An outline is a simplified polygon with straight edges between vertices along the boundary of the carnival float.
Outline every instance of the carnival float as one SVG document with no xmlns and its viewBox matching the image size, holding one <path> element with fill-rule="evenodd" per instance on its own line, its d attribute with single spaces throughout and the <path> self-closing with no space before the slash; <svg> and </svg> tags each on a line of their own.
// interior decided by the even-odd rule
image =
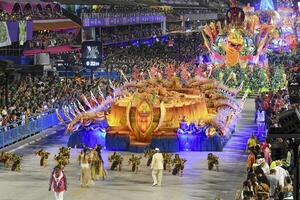
<svg viewBox="0 0 300 200">
<path fill-rule="evenodd" d="M 212 65 L 214 77 L 229 87 L 236 87 L 243 82 L 244 86 L 243 92 L 258 93 L 267 91 L 271 89 L 275 91 L 282 88 L 286 82 L 285 69 L 276 62 L 276 58 L 283 54 L 288 54 L 292 55 L 297 54 L 297 46 L 298 44 L 296 32 L 297 18 L 293 6 L 293 2 L 288 0 L 278 1 L 278 6 L 276 10 L 271 0 L 261 0 L 259 8 L 256 9 L 249 4 L 242 8 L 238 7 L 236 1 L 232 0 L 230 9 L 226 12 L 226 20 L 224 24 L 220 22 L 215 23 L 213 22 L 203 28 L 202 33 L 208 53 L 211 61 L 203 65 Z"/>
<path fill-rule="evenodd" d="M 143 152 L 146 148 L 157 147 L 166 152 L 176 152 L 181 150 L 202 151 L 220 151 L 224 146 L 232 134 L 243 103 L 243 99 L 236 100 L 236 96 L 239 90 L 233 90 L 229 89 L 215 80 L 199 77 L 189 78 L 184 84 L 180 77 L 174 76 L 169 79 L 163 79 L 161 73 L 153 75 L 149 75 L 150 79 L 144 80 L 134 80 L 129 82 L 125 82 L 122 86 L 116 87 L 111 84 L 113 90 L 113 94 L 104 98 L 96 99 L 93 94 L 88 98 L 83 95 L 81 100 L 69 106 L 65 107 L 62 113 L 57 112 L 58 117 L 62 123 L 66 125 L 67 131 L 71 134 L 68 145 L 72 147 L 77 147 L 88 146 L 93 147 L 99 143 L 110 150 L 120 150 L 136 152 Z M 97 97 L 102 94 L 100 88 Z"/>
</svg>

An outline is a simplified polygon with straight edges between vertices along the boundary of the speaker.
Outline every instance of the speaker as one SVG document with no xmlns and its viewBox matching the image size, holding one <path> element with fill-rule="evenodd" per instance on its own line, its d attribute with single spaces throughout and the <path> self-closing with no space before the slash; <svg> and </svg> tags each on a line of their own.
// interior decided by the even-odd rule
<svg viewBox="0 0 300 200">
<path fill-rule="evenodd" d="M 294 78 L 294 79 L 288 82 L 288 89 L 290 101 L 291 104 L 296 104 L 300 103 L 300 81 L 296 78 Z"/>
<path fill-rule="evenodd" d="M 298 132 L 296 131 L 300 130 L 300 114 L 298 110 L 296 109 L 291 109 L 293 110 L 288 110 L 283 112 L 279 114 L 279 123 L 285 132 L 285 133 L 289 133 Z"/>
<path fill-rule="evenodd" d="M 34 64 L 37 65 L 50 65 L 50 57 L 48 53 L 42 53 L 34 55 Z"/>
<path fill-rule="evenodd" d="M 281 160 L 281 159 L 285 158 L 286 152 L 286 151 L 285 147 L 283 143 L 272 143 L 271 146 L 271 157 L 273 161 L 277 160 Z"/>
</svg>

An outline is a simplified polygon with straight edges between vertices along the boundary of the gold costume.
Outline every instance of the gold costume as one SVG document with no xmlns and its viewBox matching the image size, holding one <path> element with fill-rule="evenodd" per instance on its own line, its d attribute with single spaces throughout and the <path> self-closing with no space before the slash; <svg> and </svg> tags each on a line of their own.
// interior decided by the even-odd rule
<svg viewBox="0 0 300 200">
<path fill-rule="evenodd" d="M 57 163 L 58 165 L 65 166 L 70 163 L 70 152 L 71 148 L 64 147 L 60 147 L 62 148 L 59 148 L 59 152 L 58 155 L 54 155 L 54 159 Z"/>
<path fill-rule="evenodd" d="M 109 162 L 113 163 L 112 164 L 110 169 L 112 170 L 116 170 L 114 169 L 118 168 L 118 171 L 121 171 L 123 158 L 122 157 L 121 155 L 118 155 L 115 151 L 112 156 L 109 158 L 108 157 Z"/>
<path fill-rule="evenodd" d="M 13 154 L 13 158 L 12 159 L 13 163 L 12 164 L 11 171 L 21 172 L 19 171 L 21 171 L 21 164 L 22 156 L 19 156 L 15 154 Z"/>
<path fill-rule="evenodd" d="M 149 149 L 144 152 L 144 157 L 147 157 L 148 158 L 147 162 L 147 166 L 149 167 L 152 161 L 152 158 L 155 152 L 153 149 Z"/>
<path fill-rule="evenodd" d="M 218 156 L 214 155 L 211 153 L 209 153 L 207 158 L 208 162 L 208 170 L 212 170 L 215 165 L 216 167 L 216 171 L 219 171 L 219 160 Z"/>
<path fill-rule="evenodd" d="M 82 151 L 79 156 L 79 163 L 81 167 L 81 171 L 80 178 L 81 187 L 88 187 L 94 183 L 92 179 L 92 174 L 91 169 L 89 163 L 91 160 L 90 156 L 88 154 L 87 149 L 86 149 Z"/>
<path fill-rule="evenodd" d="M 140 164 L 142 157 L 142 156 L 139 157 L 134 155 L 133 153 L 130 159 L 129 157 L 129 159 L 128 164 L 130 165 L 131 163 L 132 168 L 132 172 L 133 172 L 137 173 L 138 171 L 138 167 Z"/>
<path fill-rule="evenodd" d="M 173 154 L 169 153 L 163 153 L 164 163 L 164 170 L 166 170 L 170 172 L 171 172 L 172 168 L 172 158 Z"/>
<path fill-rule="evenodd" d="M 42 149 L 39 150 L 34 152 L 35 155 L 40 156 L 40 166 L 42 166 L 46 167 L 48 164 L 48 160 L 50 153 Z"/>
<path fill-rule="evenodd" d="M 96 170 L 96 175 L 103 180 L 105 179 L 105 176 L 107 176 L 106 170 L 104 168 L 104 162 L 101 155 L 101 149 L 102 149 L 101 145 L 97 145 L 95 149 L 95 150 L 97 153 L 97 155 L 99 159 L 97 163 Z"/>
<path fill-rule="evenodd" d="M 187 160 L 185 159 L 180 158 L 178 154 L 175 154 L 175 158 L 173 159 L 172 164 L 174 167 L 172 173 L 174 175 L 182 176 L 184 168 L 184 165 Z"/>
<path fill-rule="evenodd" d="M 0 152 L 0 162 L 3 162 L 5 168 L 9 168 L 11 164 L 11 171 L 15 171 L 20 172 L 21 168 L 21 164 L 22 156 L 17 155 L 12 153 L 6 152 Z"/>
</svg>

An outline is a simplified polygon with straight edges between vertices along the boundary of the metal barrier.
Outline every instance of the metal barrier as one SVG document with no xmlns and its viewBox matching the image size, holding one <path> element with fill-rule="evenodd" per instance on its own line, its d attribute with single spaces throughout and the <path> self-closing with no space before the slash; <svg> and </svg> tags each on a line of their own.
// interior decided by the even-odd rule
<svg viewBox="0 0 300 200">
<path fill-rule="evenodd" d="M 19 122 L 14 123 L 18 126 L 12 128 L 8 128 L 8 130 L 3 129 L 5 128 L 0 129 L 0 149 L 11 144 L 15 143 L 41 131 L 51 127 L 58 124 L 59 122 L 58 120 L 55 112 L 52 112 L 45 115 L 40 116 L 35 119 L 32 120 L 32 118 L 26 123 L 22 125 L 17 125 L 17 124 L 21 123 Z M 9 125 L 12 126 L 14 125 Z"/>
</svg>

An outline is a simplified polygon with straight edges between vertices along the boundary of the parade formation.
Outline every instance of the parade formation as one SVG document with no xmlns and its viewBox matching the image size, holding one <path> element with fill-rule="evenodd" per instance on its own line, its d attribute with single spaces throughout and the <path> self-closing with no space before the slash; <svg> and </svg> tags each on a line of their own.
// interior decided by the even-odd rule
<svg viewBox="0 0 300 200">
<path fill-rule="evenodd" d="M 299 200 L 299 145 L 298 136 L 300 120 L 300 45 L 300 2 L 291 0 L 261 0 L 257 1 L 229 0 L 183 0 L 77 1 L 14 1 L 0 0 L 0 195 L 0 200 L 15 200 L 19 199 L 48 200 L 48 191 L 54 193 L 55 200 L 72 199 L 85 200 L 101 198 L 113 200 L 120 199 L 141 200 L 189 199 L 242 200 Z M 40 192 L 37 188 L 43 188 L 47 194 Z"/>
</svg>

